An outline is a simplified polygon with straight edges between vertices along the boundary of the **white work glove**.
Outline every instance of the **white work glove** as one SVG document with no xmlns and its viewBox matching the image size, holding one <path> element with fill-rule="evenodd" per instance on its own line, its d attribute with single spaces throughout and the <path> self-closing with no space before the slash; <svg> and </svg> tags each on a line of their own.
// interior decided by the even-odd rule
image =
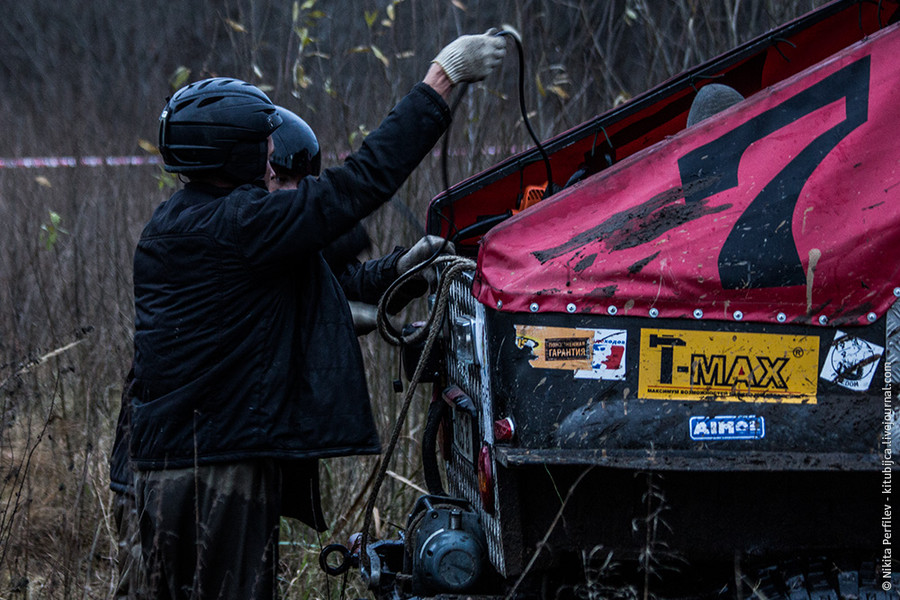
<svg viewBox="0 0 900 600">
<path fill-rule="evenodd" d="M 432 62 L 437 63 L 443 70 L 454 85 L 463 82 L 476 82 L 484 79 L 501 63 L 506 51 L 505 37 L 493 35 L 491 29 L 488 33 L 477 35 L 465 35 L 458 38 L 442 49 Z"/>
<path fill-rule="evenodd" d="M 397 260 L 396 267 L 398 276 L 406 273 L 414 267 L 428 259 L 444 245 L 445 239 L 435 235 L 426 235 L 418 241 Z M 454 254 L 455 250 L 454 245 L 450 242 L 446 242 L 446 247 L 442 254 Z"/>
</svg>

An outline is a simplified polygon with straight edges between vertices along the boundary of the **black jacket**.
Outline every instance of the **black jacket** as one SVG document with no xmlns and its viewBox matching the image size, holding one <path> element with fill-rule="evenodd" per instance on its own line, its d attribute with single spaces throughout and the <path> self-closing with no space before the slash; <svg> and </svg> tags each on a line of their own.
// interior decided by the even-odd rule
<svg viewBox="0 0 900 600">
<path fill-rule="evenodd" d="M 391 197 L 442 134 L 450 121 L 447 104 L 429 87 L 420 83 L 406 96 L 342 167 L 325 170 L 319 178 L 304 178 L 298 190 L 272 192 L 247 184 L 231 191 L 190 183 L 158 207 L 139 240 L 134 259 L 135 307 L 135 378 L 130 447 L 131 460 L 137 469 L 171 468 L 256 457 L 303 459 L 378 452 L 380 447 L 371 413 L 361 357 L 345 296 L 319 251 Z"/>
<path fill-rule="evenodd" d="M 407 249 L 398 245 L 393 252 L 380 258 L 366 261 L 361 263 L 353 256 L 332 252 L 330 259 L 326 255 L 326 260 L 338 279 L 347 299 L 376 304 L 382 295 L 397 277 L 396 263 Z M 133 494 L 133 477 L 129 460 L 132 391 L 134 382 L 134 369 L 132 365 L 125 378 L 113 447 L 109 459 L 111 489 L 119 493 Z M 368 246 L 368 237 L 363 228 L 359 225 L 353 232 L 358 239 L 365 239 L 366 243 L 354 247 L 353 251 L 361 251 Z M 403 305 L 414 298 L 399 294 Z"/>
<path fill-rule="evenodd" d="M 113 446 L 109 456 L 110 478 L 110 487 L 113 491 L 124 494 L 134 495 L 133 478 L 128 453 L 129 453 L 131 420 L 131 402 L 134 379 L 134 370 L 132 365 L 125 378 L 121 399 L 120 410 L 117 422 Z"/>
</svg>

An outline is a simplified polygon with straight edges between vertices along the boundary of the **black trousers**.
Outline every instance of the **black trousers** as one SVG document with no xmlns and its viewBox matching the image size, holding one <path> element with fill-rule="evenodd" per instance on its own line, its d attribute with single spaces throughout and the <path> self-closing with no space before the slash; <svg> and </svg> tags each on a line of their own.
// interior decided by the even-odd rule
<svg viewBox="0 0 900 600">
<path fill-rule="evenodd" d="M 276 571 L 278 560 L 278 538 L 282 492 L 282 471 L 276 460 L 255 459 L 245 461 L 180 469 L 137 472 L 136 477 L 136 493 L 140 522 L 140 536 L 149 597 L 163 600 L 239 598 L 251 600 L 271 600 L 277 596 Z"/>
<path fill-rule="evenodd" d="M 113 514 L 117 535 L 117 549 L 116 558 L 118 570 L 118 581 L 114 597 L 118 600 L 143 600 L 148 598 L 143 579 L 144 571 L 141 567 L 141 548 L 139 532 L 139 522 L 135 499 L 132 494 L 115 492 L 113 503 Z"/>
</svg>

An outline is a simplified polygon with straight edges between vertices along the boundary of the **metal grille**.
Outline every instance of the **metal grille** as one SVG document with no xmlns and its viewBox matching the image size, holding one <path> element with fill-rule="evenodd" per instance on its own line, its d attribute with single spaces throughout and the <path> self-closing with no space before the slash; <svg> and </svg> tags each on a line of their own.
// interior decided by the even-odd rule
<svg viewBox="0 0 900 600">
<path fill-rule="evenodd" d="M 484 396 L 479 365 L 460 364 L 456 359 L 455 354 L 452 347 L 448 358 L 448 370 L 451 381 L 456 384 L 480 405 Z M 450 321 L 459 316 L 474 317 L 477 310 L 477 302 L 471 292 L 473 277 L 472 273 L 466 271 L 451 283 L 450 297 L 448 307 Z"/>
<path fill-rule="evenodd" d="M 495 497 L 495 510 L 493 516 L 482 510 L 475 469 L 471 462 L 462 457 L 454 448 L 447 470 L 450 492 L 469 501 L 479 514 L 486 533 L 489 557 L 496 570 L 502 575 L 506 575 L 506 563 L 503 550 L 501 534 L 501 508 Z M 456 359 L 454 349 L 450 348 L 447 359 L 450 381 L 460 387 L 478 406 L 480 415 L 491 415 L 490 384 L 486 368 L 482 365 L 461 364 Z M 458 316 L 474 317 L 484 311 L 471 294 L 473 274 L 468 272 L 462 274 L 452 282 L 448 307 L 450 320 Z M 491 431 L 492 424 L 490 421 L 478 423 L 480 432 Z"/>
<path fill-rule="evenodd" d="M 464 498 L 470 502 L 480 516 L 485 532 L 488 545 L 488 555 L 491 562 L 499 573 L 503 576 L 507 575 L 502 543 L 500 523 L 500 506 L 495 506 L 495 515 L 491 515 L 481 510 L 476 476 L 472 465 L 463 459 L 455 451 L 447 469 L 448 478 L 450 482 L 450 491 L 452 495 Z"/>
</svg>

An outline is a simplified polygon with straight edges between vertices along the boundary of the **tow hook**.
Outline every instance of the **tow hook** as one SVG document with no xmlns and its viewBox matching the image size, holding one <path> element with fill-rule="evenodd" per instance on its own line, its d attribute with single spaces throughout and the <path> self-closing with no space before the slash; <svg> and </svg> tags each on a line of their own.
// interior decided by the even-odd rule
<svg viewBox="0 0 900 600">
<path fill-rule="evenodd" d="M 319 560 L 320 568 L 327 574 L 331 576 L 338 576 L 348 571 L 351 567 L 355 568 L 359 568 L 359 556 L 352 553 L 348 548 L 341 544 L 331 544 L 322 549 L 319 555 Z M 340 563 L 336 564 L 332 562 L 334 554 L 340 554 Z"/>
</svg>

